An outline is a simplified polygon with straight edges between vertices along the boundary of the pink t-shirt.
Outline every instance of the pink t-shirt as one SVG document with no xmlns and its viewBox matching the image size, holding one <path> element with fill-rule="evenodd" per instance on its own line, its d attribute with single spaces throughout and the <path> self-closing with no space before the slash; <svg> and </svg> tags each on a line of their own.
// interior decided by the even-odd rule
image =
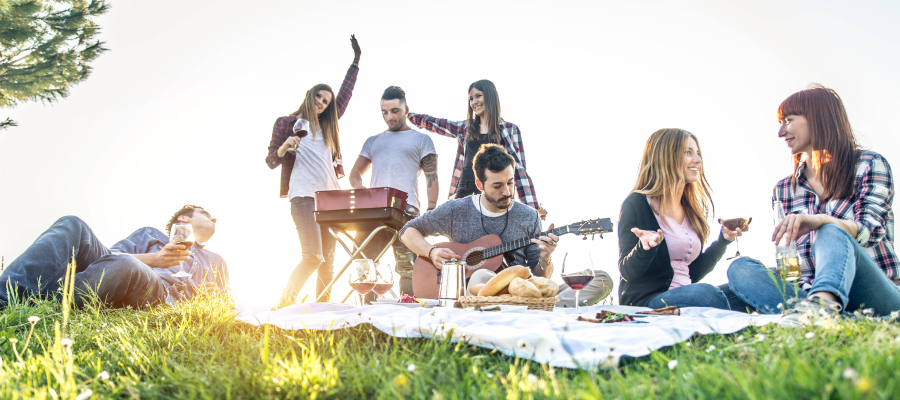
<svg viewBox="0 0 900 400">
<path fill-rule="evenodd" d="M 698 258 L 701 251 L 702 244 L 696 232 L 686 216 L 681 224 L 667 215 L 668 226 L 661 221 L 659 214 L 653 213 L 659 224 L 664 236 L 664 240 L 667 245 L 670 261 L 674 274 L 669 290 L 692 283 L 689 273 L 689 264 Z M 650 196 L 646 196 L 649 204 L 650 202 L 651 208 L 655 208 L 656 202 L 651 200 Z"/>
</svg>

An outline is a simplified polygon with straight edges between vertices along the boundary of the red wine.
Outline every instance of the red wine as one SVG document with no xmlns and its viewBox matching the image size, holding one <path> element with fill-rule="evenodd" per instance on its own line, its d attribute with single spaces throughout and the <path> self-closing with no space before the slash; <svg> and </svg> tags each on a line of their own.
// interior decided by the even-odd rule
<svg viewBox="0 0 900 400">
<path fill-rule="evenodd" d="M 562 278 L 566 284 L 574 290 L 578 291 L 583 289 L 586 286 L 594 279 L 594 275 L 563 275 Z"/>
<path fill-rule="evenodd" d="M 186 249 L 184 250 L 189 250 L 192 246 L 194 242 L 192 241 L 181 241 L 176 243 L 177 245 L 181 245 L 186 247 Z"/>
<path fill-rule="evenodd" d="M 375 284 L 373 289 L 372 290 L 378 295 L 383 295 L 390 291 L 393 285 L 394 284 L 386 283 L 378 283 L 380 284 Z"/>
<path fill-rule="evenodd" d="M 375 283 L 371 282 L 353 282 L 349 284 L 357 293 L 362 294 L 366 294 L 370 292 L 375 287 Z"/>
</svg>

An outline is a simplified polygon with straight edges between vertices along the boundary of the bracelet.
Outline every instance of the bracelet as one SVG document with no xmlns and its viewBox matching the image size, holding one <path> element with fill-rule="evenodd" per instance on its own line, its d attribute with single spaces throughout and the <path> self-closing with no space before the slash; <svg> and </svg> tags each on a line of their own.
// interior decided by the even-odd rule
<svg viewBox="0 0 900 400">
<path fill-rule="evenodd" d="M 432 260 L 431 256 L 430 256 L 432 251 L 437 248 L 434 244 L 429 251 L 427 255 L 427 258 L 431 260 Z"/>
</svg>

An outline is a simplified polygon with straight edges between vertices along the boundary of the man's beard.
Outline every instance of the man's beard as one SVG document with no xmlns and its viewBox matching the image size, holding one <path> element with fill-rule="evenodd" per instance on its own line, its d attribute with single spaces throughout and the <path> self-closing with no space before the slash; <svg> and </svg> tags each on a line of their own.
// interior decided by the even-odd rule
<svg viewBox="0 0 900 400">
<path fill-rule="evenodd" d="M 500 204 L 500 201 L 503 201 L 508 199 L 511 200 L 512 196 L 506 196 L 502 197 L 499 199 L 494 199 L 485 193 L 484 192 L 484 196 L 487 201 L 491 204 L 500 209 L 505 209 L 510 207 L 512 203 L 512 202 L 507 203 L 506 205 Z"/>
</svg>

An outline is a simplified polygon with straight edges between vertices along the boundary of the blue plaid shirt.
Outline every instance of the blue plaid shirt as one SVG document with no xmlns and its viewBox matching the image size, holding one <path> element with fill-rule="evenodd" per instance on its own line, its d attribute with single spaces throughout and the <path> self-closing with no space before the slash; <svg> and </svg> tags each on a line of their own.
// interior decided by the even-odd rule
<svg viewBox="0 0 900 400">
<path fill-rule="evenodd" d="M 900 264 L 894 249 L 894 215 L 892 209 L 892 202 L 894 193 L 891 169 L 886 159 L 876 152 L 864 151 L 860 156 L 856 169 L 855 180 L 855 192 L 850 198 L 834 199 L 822 204 L 802 172 L 806 162 L 801 162 L 793 175 L 797 180 L 796 190 L 792 190 L 792 176 L 786 177 L 776 184 L 773 194 L 773 200 L 781 200 L 785 214 L 797 214 L 808 215 L 825 214 L 840 219 L 856 222 L 859 228 L 856 239 L 866 253 L 883 271 L 888 278 L 899 284 L 898 268 Z M 812 284 L 815 277 L 815 263 L 812 257 L 812 245 L 816 232 L 812 231 L 796 240 L 802 271 L 801 284 L 804 288 Z"/>
<path fill-rule="evenodd" d="M 172 304 L 177 301 L 190 299 L 195 292 L 196 287 L 206 282 L 216 282 L 220 290 L 228 289 L 229 279 L 227 265 L 221 256 L 206 249 L 203 244 L 196 242 L 189 250 L 193 253 L 192 257 L 181 265 L 167 268 L 155 268 L 151 269 L 164 281 L 168 295 L 166 300 L 166 304 Z M 126 238 L 113 245 L 109 250 L 114 253 L 145 254 L 158 252 L 169 242 L 169 238 L 161 231 L 152 227 L 145 227 L 137 230 Z M 179 278 L 172 276 L 180 271 L 183 266 L 185 272 L 192 274 L 192 276 Z"/>
</svg>

